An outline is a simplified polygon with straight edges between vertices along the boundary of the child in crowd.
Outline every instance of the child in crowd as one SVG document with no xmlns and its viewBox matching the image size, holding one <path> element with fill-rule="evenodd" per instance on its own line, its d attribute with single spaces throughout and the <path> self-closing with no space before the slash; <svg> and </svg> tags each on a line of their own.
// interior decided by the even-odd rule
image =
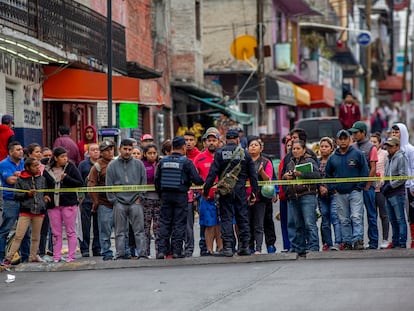
<svg viewBox="0 0 414 311">
<path fill-rule="evenodd" d="M 40 233 L 45 211 L 45 202 L 50 202 L 50 197 L 37 190 L 46 189 L 45 179 L 40 173 L 40 165 L 39 160 L 32 158 L 27 158 L 24 164 L 24 169 L 19 176 L 15 185 L 15 189 L 27 190 L 24 192 L 18 191 L 14 193 L 14 198 L 20 202 L 20 208 L 15 237 L 10 249 L 2 263 L 2 265 L 10 265 L 13 257 L 20 247 L 23 237 L 31 224 L 31 242 L 29 262 L 44 262 L 37 253 L 39 247 Z"/>
<path fill-rule="evenodd" d="M 320 184 L 318 188 L 318 199 L 319 207 L 322 217 L 322 221 L 321 228 L 323 244 L 322 251 L 332 250 L 338 250 L 343 247 L 342 243 L 341 228 L 336 206 L 333 194 L 328 191 L 326 184 Z M 326 163 L 334 150 L 334 141 L 328 137 L 323 137 L 319 143 L 319 149 L 321 157 L 318 160 L 320 176 L 324 179 Z M 331 226 L 333 226 L 335 237 L 335 243 L 332 242 L 332 235 Z"/>
</svg>

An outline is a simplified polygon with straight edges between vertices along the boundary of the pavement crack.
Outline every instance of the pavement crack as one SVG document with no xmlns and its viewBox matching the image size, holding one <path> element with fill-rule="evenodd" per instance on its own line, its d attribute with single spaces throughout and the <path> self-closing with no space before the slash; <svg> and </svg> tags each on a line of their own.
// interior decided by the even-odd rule
<svg viewBox="0 0 414 311">
<path fill-rule="evenodd" d="M 233 296 L 239 295 L 248 290 L 269 277 L 275 273 L 281 270 L 285 266 L 279 266 L 264 274 L 258 276 L 248 282 L 243 284 L 243 285 L 225 292 L 217 296 L 213 297 L 202 303 L 202 306 L 194 308 L 195 311 L 200 311 L 205 310 L 216 304 L 220 304 L 221 302 L 230 298 Z"/>
</svg>

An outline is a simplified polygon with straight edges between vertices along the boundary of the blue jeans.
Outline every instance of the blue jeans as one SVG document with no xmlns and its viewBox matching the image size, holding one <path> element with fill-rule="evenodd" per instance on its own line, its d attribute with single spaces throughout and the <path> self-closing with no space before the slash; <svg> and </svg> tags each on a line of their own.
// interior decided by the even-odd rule
<svg viewBox="0 0 414 311">
<path fill-rule="evenodd" d="M 378 236 L 377 217 L 378 217 L 375 199 L 375 191 L 374 187 L 370 186 L 369 190 L 364 190 L 363 193 L 363 197 L 366 210 L 367 211 L 368 229 L 369 247 L 374 249 L 378 248 Z"/>
<path fill-rule="evenodd" d="M 20 205 L 19 202 L 12 200 L 4 200 L 3 204 L 2 223 L 0 227 L 0 261 L 4 260 L 6 249 L 8 236 L 11 230 L 15 224 L 18 218 Z M 23 239 L 20 247 L 21 255 L 21 261 L 24 262 L 28 261 L 29 256 L 30 252 L 30 229 L 28 229 Z"/>
<path fill-rule="evenodd" d="M 357 241 L 363 240 L 364 236 L 364 222 L 363 215 L 364 217 L 363 202 L 363 195 L 362 191 L 357 191 L 355 190 L 348 194 L 340 194 L 338 193 L 333 196 L 337 206 L 339 219 L 341 224 L 342 242 L 346 243 L 351 244 Z"/>
<path fill-rule="evenodd" d="M 103 205 L 99 205 L 97 213 L 98 215 L 98 223 L 100 243 L 101 249 L 101 253 L 104 258 L 109 258 L 113 257 L 113 252 L 111 249 L 111 236 L 113 225 L 113 209 L 107 207 Z"/>
<path fill-rule="evenodd" d="M 389 220 L 391 224 L 392 228 L 392 237 L 393 247 L 406 246 L 407 238 L 407 225 L 405 217 L 405 195 L 394 195 L 396 196 L 386 197 L 386 203 Z"/>
<path fill-rule="evenodd" d="M 316 222 L 316 210 L 317 204 L 316 195 L 305 195 L 295 200 L 288 200 L 289 213 L 292 212 L 295 223 L 296 232 L 293 245 L 294 245 L 293 251 L 299 253 L 303 253 L 307 250 L 314 251 L 319 251 L 319 239 L 318 230 Z"/>
<path fill-rule="evenodd" d="M 333 245 L 332 239 L 332 235 L 331 226 L 333 226 L 335 238 L 335 244 L 339 244 L 342 243 L 342 238 L 341 227 L 339 219 L 338 214 L 336 203 L 333 195 L 329 195 L 325 196 L 320 196 L 318 201 L 322 217 L 321 230 L 324 241 L 329 247 Z"/>
<path fill-rule="evenodd" d="M 288 251 L 291 247 L 290 238 L 292 236 L 292 240 L 294 236 L 294 233 L 290 234 L 292 235 L 290 236 L 289 232 L 288 223 L 288 210 L 287 201 L 285 200 L 281 200 L 279 201 L 280 205 L 280 220 L 281 230 L 283 242 L 283 249 Z"/>
</svg>

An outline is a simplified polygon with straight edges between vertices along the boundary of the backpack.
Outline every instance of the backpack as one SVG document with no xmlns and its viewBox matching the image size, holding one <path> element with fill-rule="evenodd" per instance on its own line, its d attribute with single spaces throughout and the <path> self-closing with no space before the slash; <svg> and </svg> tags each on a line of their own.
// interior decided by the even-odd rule
<svg viewBox="0 0 414 311">
<path fill-rule="evenodd" d="M 245 154 L 244 155 L 244 150 L 239 146 L 238 146 L 232 156 L 232 157 L 227 166 L 220 177 L 220 178 L 217 184 L 217 188 L 219 193 L 224 196 L 230 194 L 233 190 L 238 180 L 238 175 L 240 174 L 241 170 L 241 162 L 244 158 Z M 240 159 L 238 163 L 228 172 L 227 172 L 231 164 L 235 157 L 238 152 L 240 153 Z"/>
<path fill-rule="evenodd" d="M 101 171 L 101 167 L 99 163 L 97 162 L 96 161 L 93 165 L 95 168 L 98 174 L 97 177 L 97 182 L 98 184 L 100 183 L 101 173 L 100 175 Z M 86 178 L 86 184 L 87 184 L 90 178 L 90 171 Z"/>
</svg>

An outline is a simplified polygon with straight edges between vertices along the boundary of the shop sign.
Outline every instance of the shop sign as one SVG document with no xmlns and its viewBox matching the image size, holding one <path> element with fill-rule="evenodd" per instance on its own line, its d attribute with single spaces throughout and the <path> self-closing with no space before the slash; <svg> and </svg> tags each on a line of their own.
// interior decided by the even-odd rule
<svg viewBox="0 0 414 311">
<path fill-rule="evenodd" d="M 30 62 L 5 52 L 0 52 L 0 73 L 16 78 L 28 81 L 35 83 L 40 83 L 40 65 L 32 62 Z"/>
</svg>

